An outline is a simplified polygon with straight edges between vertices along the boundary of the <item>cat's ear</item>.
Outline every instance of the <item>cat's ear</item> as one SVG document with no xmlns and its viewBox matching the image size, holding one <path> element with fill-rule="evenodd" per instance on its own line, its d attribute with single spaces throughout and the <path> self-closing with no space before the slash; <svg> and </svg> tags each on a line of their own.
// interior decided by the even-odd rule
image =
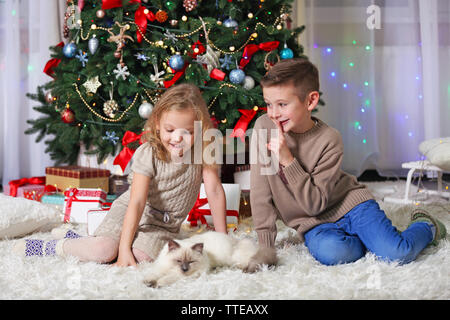
<svg viewBox="0 0 450 320">
<path fill-rule="evenodd" d="M 203 243 L 198 243 L 194 244 L 191 248 L 193 250 L 197 251 L 201 254 L 203 251 Z"/>
<path fill-rule="evenodd" d="M 171 239 L 169 239 L 168 242 L 168 247 L 169 251 L 170 251 L 180 248 L 180 245 L 175 241 Z"/>
</svg>

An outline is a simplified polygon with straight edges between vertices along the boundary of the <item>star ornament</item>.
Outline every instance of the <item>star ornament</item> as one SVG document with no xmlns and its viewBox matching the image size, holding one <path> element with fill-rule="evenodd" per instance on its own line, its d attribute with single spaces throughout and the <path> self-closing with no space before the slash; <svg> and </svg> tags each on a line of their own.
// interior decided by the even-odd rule
<svg viewBox="0 0 450 320">
<path fill-rule="evenodd" d="M 88 93 L 96 93 L 97 89 L 101 86 L 98 75 L 97 77 L 90 78 L 84 83 L 83 84 L 83 85 Z"/>
</svg>

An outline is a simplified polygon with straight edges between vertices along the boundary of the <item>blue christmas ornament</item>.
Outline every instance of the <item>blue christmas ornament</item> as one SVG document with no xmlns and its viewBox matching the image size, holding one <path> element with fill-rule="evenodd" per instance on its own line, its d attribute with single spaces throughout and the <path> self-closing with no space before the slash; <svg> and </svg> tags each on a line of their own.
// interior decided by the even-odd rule
<svg viewBox="0 0 450 320">
<path fill-rule="evenodd" d="M 245 73 L 240 69 L 235 69 L 230 72 L 229 77 L 230 81 L 235 84 L 239 84 L 243 82 L 245 78 Z"/>
<path fill-rule="evenodd" d="M 173 69 L 177 71 L 181 70 L 184 66 L 184 60 L 182 56 L 177 54 L 175 55 L 173 55 L 169 60 L 169 66 Z"/>
<path fill-rule="evenodd" d="M 75 56 L 77 48 L 75 44 L 73 43 L 67 43 L 63 48 L 63 53 L 66 57 L 71 58 L 73 58 Z"/>
<path fill-rule="evenodd" d="M 282 49 L 280 53 L 280 58 L 283 59 L 290 59 L 294 57 L 293 51 L 289 48 L 286 47 Z"/>
</svg>

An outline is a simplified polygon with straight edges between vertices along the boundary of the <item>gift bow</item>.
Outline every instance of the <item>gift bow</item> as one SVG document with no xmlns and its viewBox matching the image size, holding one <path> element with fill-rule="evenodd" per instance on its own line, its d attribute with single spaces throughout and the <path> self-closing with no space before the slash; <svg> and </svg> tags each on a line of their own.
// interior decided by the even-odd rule
<svg viewBox="0 0 450 320">
<path fill-rule="evenodd" d="M 189 213 L 187 219 L 187 221 L 189 221 L 191 226 L 197 226 L 197 221 L 200 220 L 202 224 L 204 224 L 208 226 L 208 224 L 204 216 L 207 215 L 211 215 L 211 210 L 209 209 L 199 209 L 204 205 L 208 203 L 208 202 L 207 198 L 200 198 L 200 192 L 195 203 L 193 207 Z M 238 218 L 238 211 L 236 210 L 226 210 L 226 216 L 234 216 Z"/>
<path fill-rule="evenodd" d="M 258 110 L 267 110 L 267 108 L 254 108 L 249 110 L 247 109 L 238 109 L 242 114 L 242 115 L 237 122 L 234 128 L 232 134 L 231 132 L 230 137 L 234 138 L 235 137 L 239 137 L 243 143 L 245 140 L 245 133 L 247 129 L 249 124 L 255 116 L 256 115 Z"/>
<path fill-rule="evenodd" d="M 41 176 L 43 177 L 21 178 L 23 179 L 13 180 L 9 182 L 10 192 L 10 196 L 15 197 L 17 196 L 17 192 L 19 187 L 26 184 L 43 185 L 44 185 L 46 180 L 45 176 Z"/>
<path fill-rule="evenodd" d="M 142 31 L 136 30 L 136 35 L 138 43 L 142 42 L 143 37 L 140 33 L 145 34 L 147 27 L 147 20 L 154 21 L 156 16 L 149 10 L 145 6 L 140 5 L 138 9 L 136 10 L 135 15 L 135 22 L 138 28 Z M 102 0 L 102 9 L 105 10 L 114 8 L 118 7 L 122 7 L 122 0 Z M 141 0 L 130 0 L 128 4 L 137 3 L 141 4 Z"/>
<path fill-rule="evenodd" d="M 279 41 L 273 41 L 269 42 L 266 42 L 258 44 L 248 44 L 244 49 L 242 57 L 239 64 L 240 68 L 242 69 L 249 63 L 251 58 L 256 52 L 260 50 L 267 51 L 271 51 L 276 49 L 279 45 Z"/>
<path fill-rule="evenodd" d="M 120 153 L 115 157 L 113 164 L 116 165 L 120 165 L 123 171 L 124 171 L 133 155 L 135 151 L 136 150 L 129 149 L 127 145 L 132 142 L 139 140 L 142 136 L 144 132 L 138 135 L 133 132 L 129 131 L 126 131 L 124 135 L 122 140 L 122 144 L 124 147 Z M 139 143 L 142 144 L 141 140 Z"/>
<path fill-rule="evenodd" d="M 185 63 L 184 67 L 180 70 L 176 72 L 171 80 L 165 81 L 163 83 L 165 88 L 168 88 L 172 86 L 176 82 L 184 75 L 185 71 L 189 64 L 187 63 Z"/>
<path fill-rule="evenodd" d="M 204 216 L 206 214 L 211 214 L 211 211 L 207 209 L 199 209 L 204 205 L 208 203 L 208 202 L 207 198 L 200 198 L 200 194 L 199 194 L 195 203 L 193 207 L 189 213 L 188 216 L 187 220 L 190 222 L 191 226 L 197 226 L 197 221 L 200 220 L 202 224 L 208 225 L 207 224 L 206 220 Z"/>
<path fill-rule="evenodd" d="M 55 58 L 51 58 L 46 64 L 43 70 L 43 72 L 53 78 L 54 78 L 54 68 L 58 66 L 58 65 L 61 61 L 61 59 Z M 61 49 L 64 45 L 64 42 L 61 42 L 57 44 L 56 47 L 61 47 Z"/>
</svg>

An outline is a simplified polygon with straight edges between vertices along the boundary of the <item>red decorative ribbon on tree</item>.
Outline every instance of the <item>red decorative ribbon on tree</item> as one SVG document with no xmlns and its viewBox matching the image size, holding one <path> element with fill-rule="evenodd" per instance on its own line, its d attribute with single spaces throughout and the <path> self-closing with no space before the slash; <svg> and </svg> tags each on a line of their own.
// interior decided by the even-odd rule
<svg viewBox="0 0 450 320">
<path fill-rule="evenodd" d="M 113 164 L 116 165 L 120 165 L 123 171 L 124 171 L 132 157 L 135 151 L 136 150 L 129 149 L 127 145 L 132 142 L 136 141 L 140 139 L 144 133 L 144 132 L 138 135 L 133 132 L 129 131 L 126 131 L 124 135 L 122 140 L 122 144 L 124 147 L 120 153 L 115 157 Z M 141 140 L 139 143 L 142 144 Z"/>
<path fill-rule="evenodd" d="M 164 81 L 163 83 L 165 88 L 169 88 L 170 87 L 184 75 L 185 71 L 189 64 L 190 63 L 185 63 L 184 67 L 180 70 L 176 72 L 172 79 L 168 81 Z"/>
<path fill-rule="evenodd" d="M 58 66 L 58 65 L 61 61 L 61 59 L 55 58 L 51 58 L 46 64 L 43 71 L 45 73 L 51 77 L 54 78 L 54 68 Z M 64 42 L 61 42 L 57 44 L 56 47 L 64 47 Z"/>
<path fill-rule="evenodd" d="M 245 133 L 247 129 L 249 124 L 255 116 L 257 113 L 257 111 L 262 110 L 266 111 L 268 109 L 266 108 L 260 108 L 256 107 L 254 108 L 249 110 L 245 109 L 237 109 L 243 114 L 237 122 L 234 128 L 232 134 L 231 132 L 230 137 L 239 137 L 243 143 L 245 140 Z"/>
<path fill-rule="evenodd" d="M 140 5 L 138 9 L 136 10 L 135 15 L 135 23 L 139 28 L 143 35 L 145 34 L 147 27 L 147 20 L 154 21 L 156 16 L 148 9 L 144 6 Z M 122 0 L 102 0 L 102 10 L 106 10 L 123 6 Z M 138 29 L 136 32 L 137 41 L 141 43 L 143 38 Z M 130 0 L 128 4 L 137 3 L 141 4 L 141 0 Z"/>
<path fill-rule="evenodd" d="M 10 191 L 10 196 L 15 197 L 17 196 L 18 188 L 23 185 L 28 184 L 41 185 L 45 185 L 46 177 L 44 176 L 38 176 L 40 177 L 24 178 L 10 181 L 9 183 Z"/>
<path fill-rule="evenodd" d="M 273 41 L 269 42 L 266 42 L 258 44 L 259 45 L 253 44 L 248 44 L 244 49 L 242 57 L 239 64 L 240 68 L 243 69 L 250 61 L 250 60 L 255 53 L 261 50 L 266 51 L 271 51 L 277 49 L 279 45 L 279 41 Z"/>
</svg>

